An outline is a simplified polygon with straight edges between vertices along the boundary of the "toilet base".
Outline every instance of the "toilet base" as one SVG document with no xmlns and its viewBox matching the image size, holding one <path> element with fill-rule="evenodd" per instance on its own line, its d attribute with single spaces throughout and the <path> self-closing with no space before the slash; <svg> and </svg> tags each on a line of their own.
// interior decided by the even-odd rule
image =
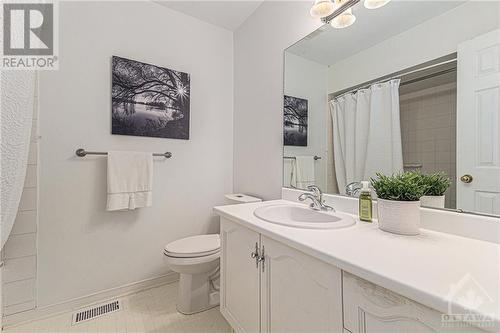
<svg viewBox="0 0 500 333">
<path fill-rule="evenodd" d="M 191 315 L 203 312 L 209 310 L 218 306 L 220 305 L 218 304 L 216 305 L 211 305 L 205 308 L 203 308 L 197 311 L 193 312 L 185 312 L 179 308 L 179 306 L 178 304 L 176 308 L 178 312 L 184 315 Z"/>
<path fill-rule="evenodd" d="M 178 311 L 183 314 L 193 314 L 208 310 L 219 305 L 218 291 L 211 291 L 211 286 L 210 279 L 212 272 L 197 274 L 180 274 L 177 308 Z"/>
</svg>

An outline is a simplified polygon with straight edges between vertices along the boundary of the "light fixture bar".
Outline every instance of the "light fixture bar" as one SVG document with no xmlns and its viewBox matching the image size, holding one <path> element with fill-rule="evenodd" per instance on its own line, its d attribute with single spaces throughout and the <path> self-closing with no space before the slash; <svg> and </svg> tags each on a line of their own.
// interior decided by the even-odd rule
<svg viewBox="0 0 500 333">
<path fill-rule="evenodd" d="M 320 19 L 324 23 L 330 23 L 333 19 L 341 14 L 361 1 L 362 0 L 347 0 L 342 3 L 342 5 L 338 8 L 330 15 Z"/>
</svg>

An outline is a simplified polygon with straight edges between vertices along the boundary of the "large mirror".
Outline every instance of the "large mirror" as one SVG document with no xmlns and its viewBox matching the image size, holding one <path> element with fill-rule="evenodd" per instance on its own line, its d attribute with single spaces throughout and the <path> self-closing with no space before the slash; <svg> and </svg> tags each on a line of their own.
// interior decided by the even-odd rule
<svg viewBox="0 0 500 333">
<path fill-rule="evenodd" d="M 284 75 L 284 127 L 283 186 L 303 189 L 312 184 L 319 186 L 326 193 L 357 196 L 360 181 L 371 179 L 378 172 L 389 174 L 415 170 L 425 173 L 442 173 L 452 181 L 441 204 L 435 207 L 500 216 L 500 1 L 393 1 L 378 9 L 366 9 L 361 1 L 351 8 L 356 20 L 345 20 L 339 23 L 354 23 L 344 28 L 338 28 L 338 24 L 326 24 L 285 50 Z"/>
</svg>

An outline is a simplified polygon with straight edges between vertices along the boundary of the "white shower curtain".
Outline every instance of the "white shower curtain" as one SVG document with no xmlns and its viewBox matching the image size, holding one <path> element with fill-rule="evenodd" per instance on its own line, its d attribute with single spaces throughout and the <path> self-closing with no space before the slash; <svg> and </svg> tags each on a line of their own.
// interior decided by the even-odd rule
<svg viewBox="0 0 500 333">
<path fill-rule="evenodd" d="M 367 89 L 358 90 L 356 93 L 344 95 L 331 101 L 330 108 L 333 124 L 333 139 L 335 171 L 340 193 L 345 194 L 346 185 L 352 182 L 357 182 L 374 177 L 376 172 L 391 174 L 403 171 L 403 164 L 399 104 L 399 79 L 373 85 Z"/>
<path fill-rule="evenodd" d="M 36 73 L 28 71 L 0 71 L 1 92 L 0 101 L 1 119 L 0 134 L 1 148 L 0 152 L 1 162 L 0 172 L 1 176 L 1 212 L 0 235 L 2 249 L 9 236 L 17 214 L 22 192 L 26 173 L 33 114 L 35 103 L 35 83 Z"/>
</svg>

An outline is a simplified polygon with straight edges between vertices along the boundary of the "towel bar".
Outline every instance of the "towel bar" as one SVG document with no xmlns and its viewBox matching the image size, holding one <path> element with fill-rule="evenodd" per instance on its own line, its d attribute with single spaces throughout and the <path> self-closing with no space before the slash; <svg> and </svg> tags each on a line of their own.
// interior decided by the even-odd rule
<svg viewBox="0 0 500 333">
<path fill-rule="evenodd" d="M 296 159 L 296 157 L 294 156 L 285 156 L 282 158 L 287 159 Z M 314 160 L 318 160 L 322 158 L 319 156 L 314 156 L 314 158 L 313 156 Z"/>
<path fill-rule="evenodd" d="M 75 152 L 78 157 L 84 157 L 87 155 L 106 155 L 109 153 L 105 152 L 87 151 L 85 149 L 79 148 Z M 166 152 L 164 153 L 153 153 L 153 156 L 159 156 L 167 158 L 171 158 L 172 157 L 172 153 L 170 152 Z"/>
<path fill-rule="evenodd" d="M 404 168 L 419 169 L 423 167 L 424 166 L 420 163 L 407 163 L 409 164 L 404 164 L 403 166 Z"/>
</svg>

